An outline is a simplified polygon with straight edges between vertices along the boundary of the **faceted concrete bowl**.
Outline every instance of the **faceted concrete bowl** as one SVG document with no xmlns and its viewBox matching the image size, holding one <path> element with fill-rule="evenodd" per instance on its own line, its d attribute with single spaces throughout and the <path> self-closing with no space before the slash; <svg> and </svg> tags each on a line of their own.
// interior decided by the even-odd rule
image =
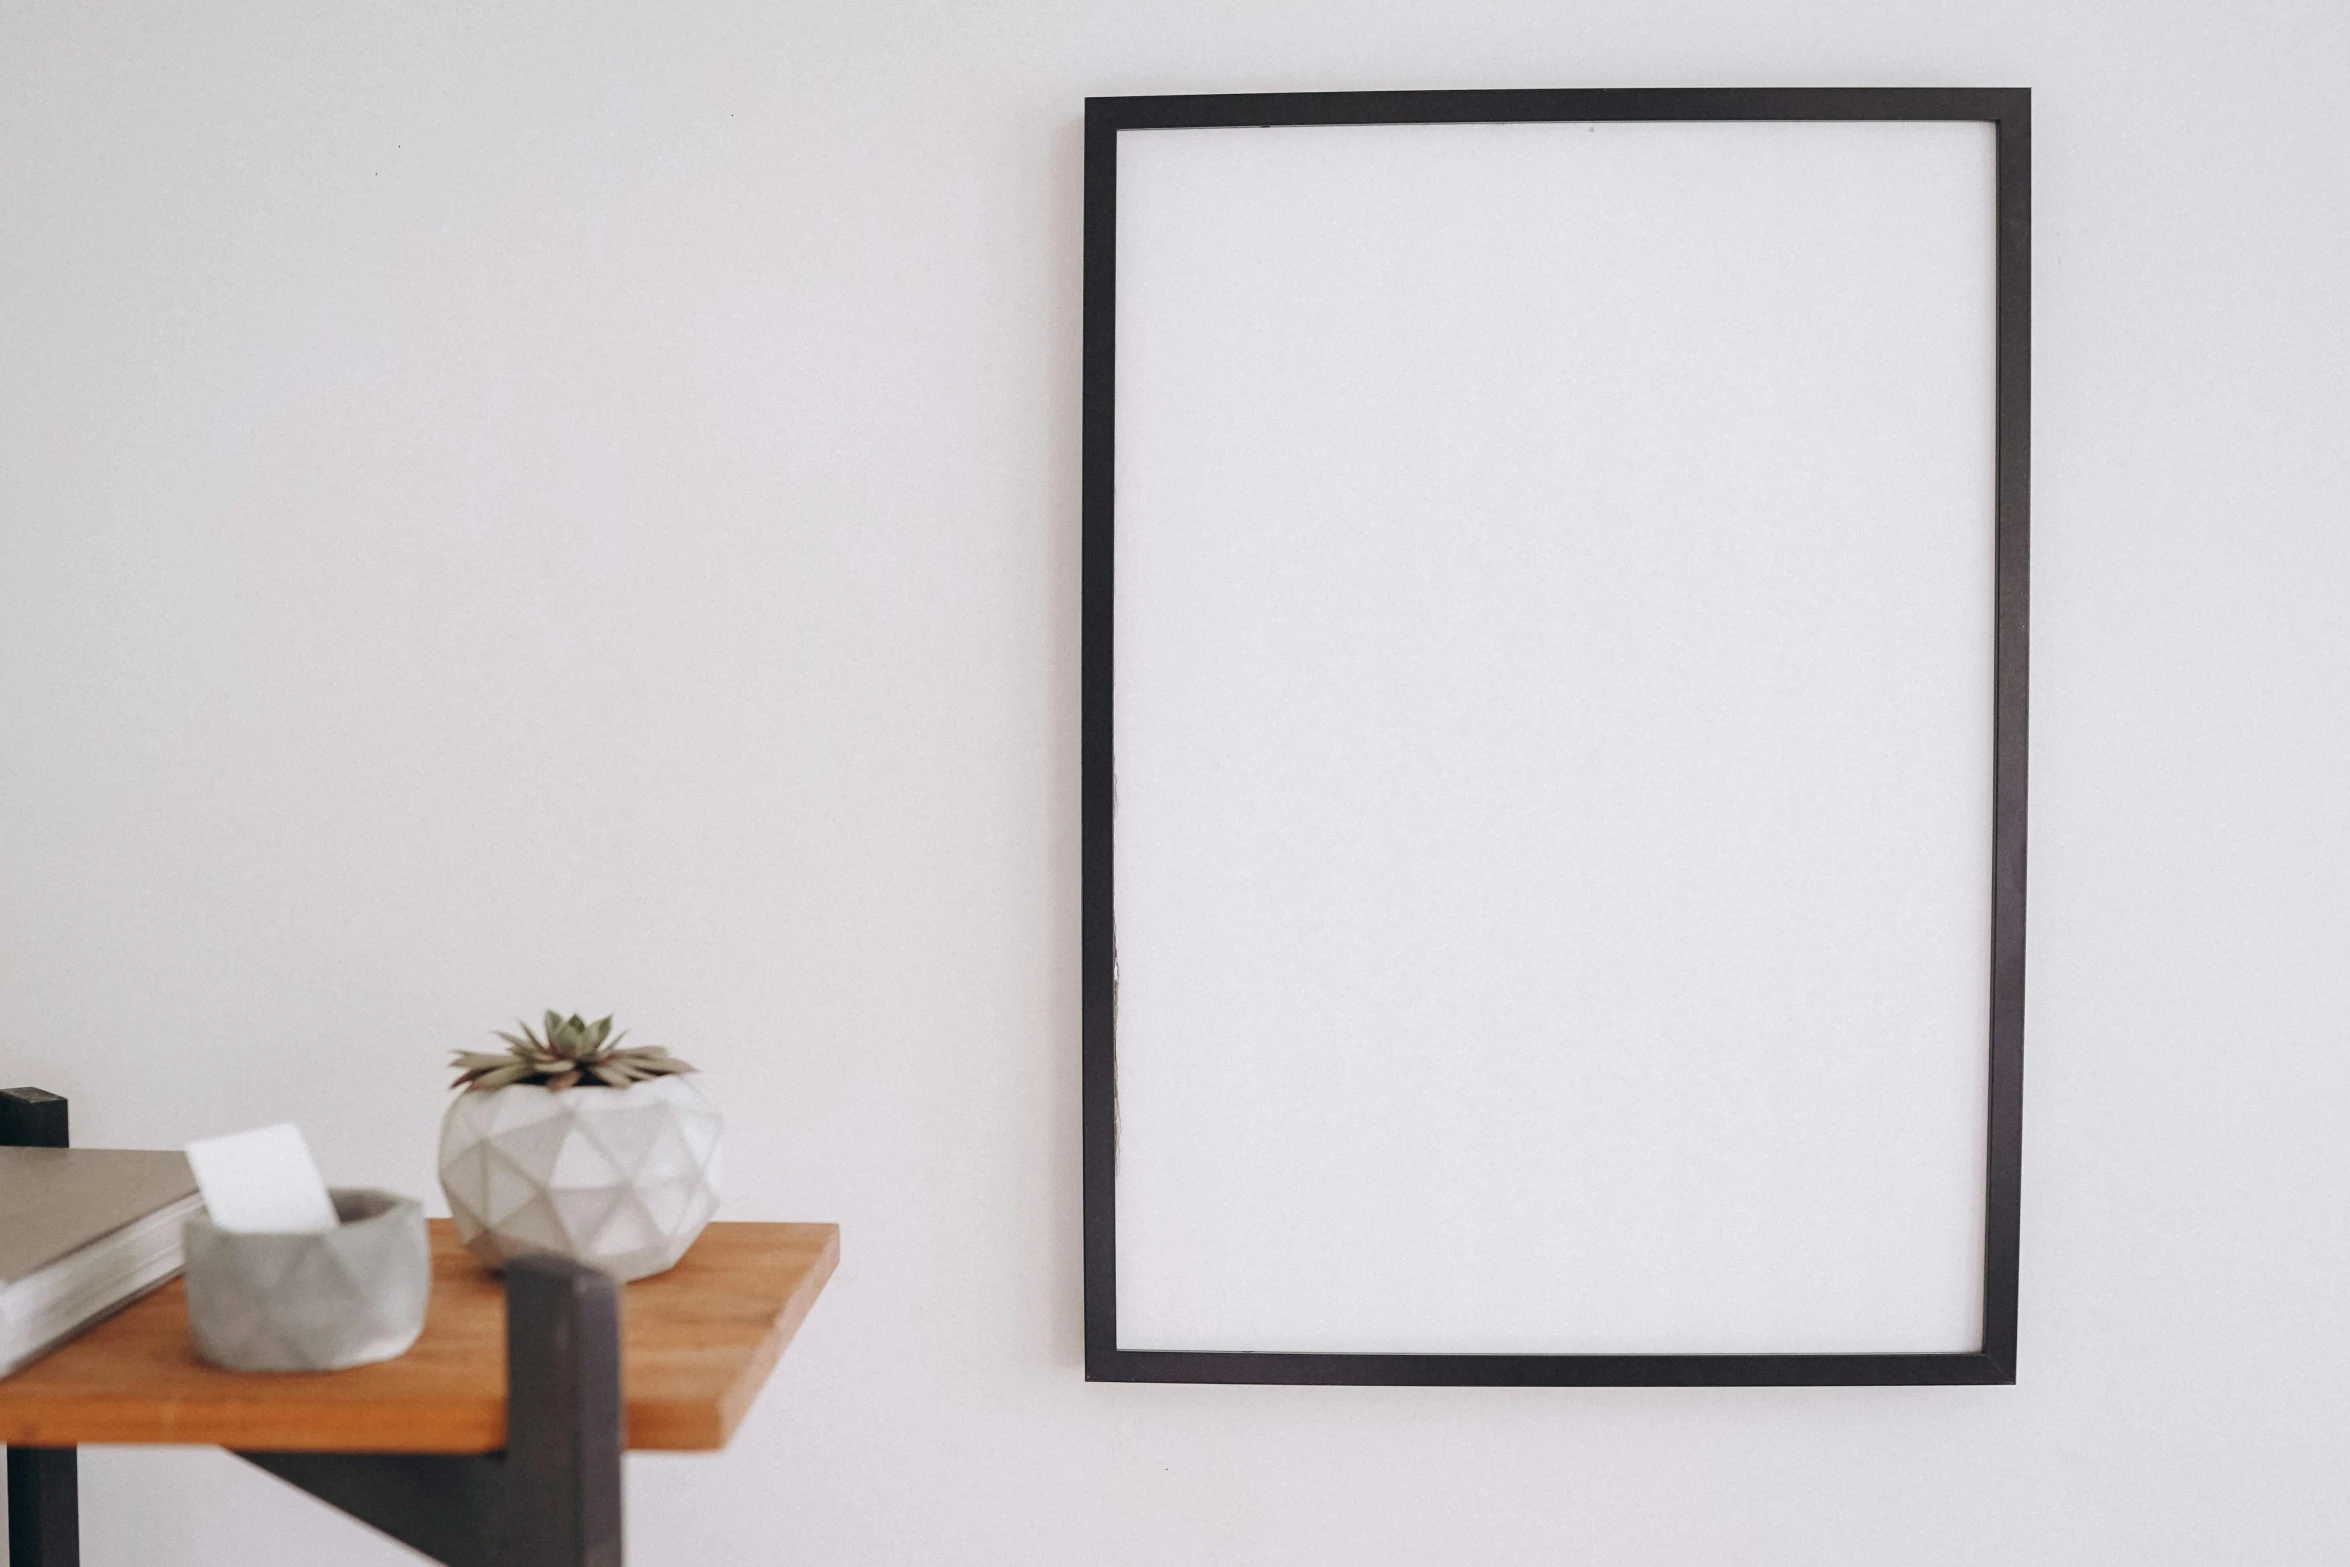
<svg viewBox="0 0 2350 1567">
<path fill-rule="evenodd" d="M 412 1346 L 423 1325 L 431 1275 L 424 1218 L 417 1201 L 381 1191 L 337 1189 L 331 1195 L 342 1223 L 330 1232 L 302 1234 L 230 1232 L 198 1213 L 185 1221 L 187 1304 L 196 1351 L 205 1361 L 234 1370 L 310 1371 L 339 1369 L 394 1358 Z"/>
</svg>

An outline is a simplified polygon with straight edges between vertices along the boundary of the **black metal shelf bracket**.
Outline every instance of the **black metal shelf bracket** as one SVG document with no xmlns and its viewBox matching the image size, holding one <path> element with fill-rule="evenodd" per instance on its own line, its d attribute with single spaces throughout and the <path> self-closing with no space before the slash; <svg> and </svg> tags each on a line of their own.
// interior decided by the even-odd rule
<svg viewBox="0 0 2350 1567">
<path fill-rule="evenodd" d="M 502 1452 L 478 1455 L 241 1451 L 236 1455 L 449 1567 L 621 1567 L 623 1412 L 620 1383 L 620 1289 L 611 1275 L 565 1258 L 533 1257 L 506 1266 L 507 1446 Z M 9 1449 L 10 1567 L 79 1567 L 74 1449 Z M 0 1090 L 0 1145 L 65 1146 L 66 1101 L 35 1089 Z"/>
<path fill-rule="evenodd" d="M 77 1452 L 74 1448 L 29 1448 L 10 1446 L 7 1451 L 9 1567 L 79 1567 Z M 0 1090 L 0 1146 L 62 1148 L 69 1145 L 68 1102 L 58 1095 L 30 1087 Z"/>
</svg>

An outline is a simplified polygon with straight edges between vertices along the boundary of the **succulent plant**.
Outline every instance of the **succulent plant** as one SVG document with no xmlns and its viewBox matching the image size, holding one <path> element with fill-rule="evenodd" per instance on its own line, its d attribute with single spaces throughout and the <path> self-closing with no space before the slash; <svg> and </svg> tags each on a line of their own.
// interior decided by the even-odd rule
<svg viewBox="0 0 2350 1567">
<path fill-rule="evenodd" d="M 567 1018 L 548 1010 L 539 1033 L 518 1020 L 520 1034 L 497 1032 L 510 1048 L 504 1053 L 457 1051 L 451 1064 L 460 1071 L 452 1087 L 473 1091 L 489 1091 L 517 1084 L 540 1084 L 554 1091 L 581 1085 L 625 1088 L 637 1082 L 696 1070 L 661 1047 L 618 1048 L 622 1034 L 613 1034 L 611 1016 L 589 1024 L 576 1014 Z"/>
</svg>

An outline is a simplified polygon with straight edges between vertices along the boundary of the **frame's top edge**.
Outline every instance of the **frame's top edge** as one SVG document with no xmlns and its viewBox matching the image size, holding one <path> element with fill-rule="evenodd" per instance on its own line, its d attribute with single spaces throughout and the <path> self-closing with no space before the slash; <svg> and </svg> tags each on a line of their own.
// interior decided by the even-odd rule
<svg viewBox="0 0 2350 1567">
<path fill-rule="evenodd" d="M 1096 96 L 1085 99 L 1088 125 L 1102 130 L 1260 126 L 1594 119 L 1599 120 L 1978 120 L 2005 123 L 2028 119 L 2031 89 L 2022 87 L 1763 88 L 1678 88 L 1445 89 Z"/>
</svg>

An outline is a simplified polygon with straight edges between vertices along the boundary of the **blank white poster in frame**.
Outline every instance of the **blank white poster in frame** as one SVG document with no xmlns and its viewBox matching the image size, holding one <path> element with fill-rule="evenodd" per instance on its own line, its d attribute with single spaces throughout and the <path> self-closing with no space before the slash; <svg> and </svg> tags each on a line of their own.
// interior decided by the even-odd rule
<svg viewBox="0 0 2350 1567">
<path fill-rule="evenodd" d="M 2021 1079 L 2028 449 L 2029 98 L 2022 89 L 1735 90 L 1259 94 L 1088 101 L 1084 444 L 1083 909 L 1086 1361 L 1094 1380 L 1523 1384 L 1994 1383 L 2014 1380 Z"/>
</svg>

